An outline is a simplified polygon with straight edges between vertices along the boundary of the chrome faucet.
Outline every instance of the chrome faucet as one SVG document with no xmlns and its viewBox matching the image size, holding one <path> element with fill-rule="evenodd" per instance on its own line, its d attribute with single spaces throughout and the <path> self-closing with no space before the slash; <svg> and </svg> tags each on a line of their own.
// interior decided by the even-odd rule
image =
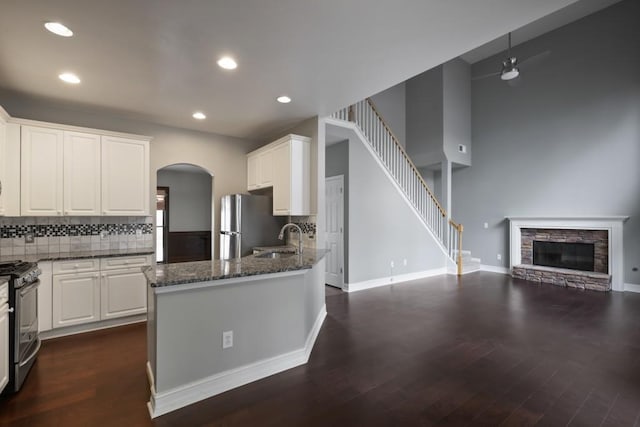
<svg viewBox="0 0 640 427">
<path fill-rule="evenodd" d="M 284 225 L 280 231 L 278 238 L 279 240 L 283 240 L 285 230 L 289 227 L 294 227 L 297 229 L 298 233 L 298 247 L 296 250 L 296 254 L 301 254 L 302 252 L 302 231 L 300 227 L 296 224 L 292 223 L 288 223 Z"/>
</svg>

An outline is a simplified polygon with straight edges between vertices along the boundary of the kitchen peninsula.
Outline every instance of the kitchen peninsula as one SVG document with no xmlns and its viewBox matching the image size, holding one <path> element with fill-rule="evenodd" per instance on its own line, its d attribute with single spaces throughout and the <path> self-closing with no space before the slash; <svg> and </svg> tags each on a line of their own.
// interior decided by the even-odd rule
<svg viewBox="0 0 640 427">
<path fill-rule="evenodd" d="M 144 269 L 148 284 L 148 361 L 147 368 L 151 391 L 149 410 L 153 418 L 239 386 L 306 363 L 326 314 L 324 296 L 325 250 L 305 249 L 301 255 L 267 253 L 235 259 L 206 261 L 160 265 Z"/>
</svg>

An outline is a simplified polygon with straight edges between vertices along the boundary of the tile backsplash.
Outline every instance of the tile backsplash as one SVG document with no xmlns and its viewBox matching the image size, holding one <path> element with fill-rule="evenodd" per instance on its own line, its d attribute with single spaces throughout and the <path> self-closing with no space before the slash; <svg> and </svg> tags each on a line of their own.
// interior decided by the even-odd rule
<svg viewBox="0 0 640 427">
<path fill-rule="evenodd" d="M 290 216 L 290 221 L 300 226 L 302 233 L 302 242 L 303 248 L 316 248 L 316 216 Z M 296 234 L 291 234 L 291 229 L 289 229 L 288 243 L 292 245 L 297 246 L 298 239 Z"/>
<path fill-rule="evenodd" d="M 153 246 L 153 230 L 152 217 L 24 217 L 0 218 L 0 257 L 13 256 L 18 257 L 26 255 L 97 250 L 149 248 Z M 34 243 L 26 243 L 25 237 L 31 233 L 34 238 Z"/>
</svg>

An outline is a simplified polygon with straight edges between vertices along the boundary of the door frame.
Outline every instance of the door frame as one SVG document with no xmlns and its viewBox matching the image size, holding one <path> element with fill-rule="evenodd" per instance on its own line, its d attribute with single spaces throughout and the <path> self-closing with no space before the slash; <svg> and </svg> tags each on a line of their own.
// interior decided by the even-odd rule
<svg viewBox="0 0 640 427">
<path fill-rule="evenodd" d="M 169 212 L 170 187 L 162 186 L 156 186 L 156 195 L 158 190 L 164 191 L 166 196 L 165 197 L 164 221 L 163 232 L 163 259 L 162 264 L 168 264 L 168 250 L 169 228 L 169 220 L 170 210 Z M 156 231 L 157 233 L 157 224 L 155 224 Z M 157 201 L 156 203 L 156 212 L 157 210 Z M 155 221 L 155 214 L 154 216 L 154 223 Z"/>
<path fill-rule="evenodd" d="M 327 183 L 338 180 L 342 189 L 340 200 L 339 213 L 340 237 L 338 243 L 340 254 L 339 260 L 340 274 L 340 284 L 337 286 L 326 283 L 326 272 L 325 275 L 325 282 L 327 285 L 343 289 L 345 284 L 345 272 L 344 274 L 345 260 L 344 235 L 344 224 L 345 220 L 344 215 L 344 201 L 345 197 L 344 186 L 344 175 L 343 174 L 330 177 L 325 177 L 325 204 L 326 206 L 327 195 L 326 193 Z M 325 214 L 325 222 L 329 216 Z M 326 223 L 325 224 L 325 230 L 327 230 Z"/>
</svg>

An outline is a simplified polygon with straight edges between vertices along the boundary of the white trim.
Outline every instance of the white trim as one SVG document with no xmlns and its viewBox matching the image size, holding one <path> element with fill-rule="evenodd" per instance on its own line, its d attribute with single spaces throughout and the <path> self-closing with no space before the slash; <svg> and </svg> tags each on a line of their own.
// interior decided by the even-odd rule
<svg viewBox="0 0 640 427">
<path fill-rule="evenodd" d="M 419 272 L 411 273 L 395 276 L 390 276 L 352 283 L 345 283 L 342 290 L 350 293 L 373 288 L 401 283 L 424 278 L 447 274 L 447 268 L 445 267 L 433 269 Z"/>
<path fill-rule="evenodd" d="M 625 283 L 624 286 L 624 290 L 625 292 L 629 292 L 640 293 L 640 284 L 635 284 Z"/>
<path fill-rule="evenodd" d="M 363 144 L 401 196 L 402 200 L 409 206 L 411 212 L 416 216 L 433 239 L 446 257 L 450 258 L 447 249 L 439 239 L 432 231 L 430 227 L 420 215 L 409 199 L 407 197 L 403 189 L 398 184 L 387 168 L 368 142 L 368 140 L 355 123 L 354 123 L 328 117 L 324 119 L 325 125 L 330 125 L 353 131 Z"/>
<path fill-rule="evenodd" d="M 483 271 L 491 272 L 510 275 L 511 273 L 510 269 L 506 267 L 504 267 L 489 265 L 481 264 L 480 266 L 480 270 Z"/>
<path fill-rule="evenodd" d="M 11 117 L 10 116 L 2 106 L 0 106 L 0 119 L 5 120 L 3 121 L 8 122 Z"/>
<path fill-rule="evenodd" d="M 83 333 L 91 332 L 115 327 L 128 325 L 147 321 L 147 313 L 126 317 L 106 320 L 84 324 L 75 325 L 67 327 L 52 329 L 40 332 L 39 336 L 41 340 L 45 340 Z"/>
<path fill-rule="evenodd" d="M 510 222 L 510 270 L 515 265 L 521 264 L 521 228 L 585 229 L 596 230 L 608 230 L 609 252 L 608 257 L 609 273 L 612 277 L 612 290 L 621 291 L 625 290 L 624 280 L 623 223 L 630 217 L 626 216 L 596 216 L 574 217 L 523 217 L 512 216 L 506 217 Z"/>
<path fill-rule="evenodd" d="M 200 380 L 159 393 L 156 392 L 153 381 L 153 372 L 148 372 L 151 389 L 151 397 L 147 405 L 150 413 L 151 419 L 230 390 L 292 368 L 307 363 L 314 344 L 327 313 L 325 304 L 323 305 L 306 340 L 303 348 L 216 374 Z"/>
</svg>

